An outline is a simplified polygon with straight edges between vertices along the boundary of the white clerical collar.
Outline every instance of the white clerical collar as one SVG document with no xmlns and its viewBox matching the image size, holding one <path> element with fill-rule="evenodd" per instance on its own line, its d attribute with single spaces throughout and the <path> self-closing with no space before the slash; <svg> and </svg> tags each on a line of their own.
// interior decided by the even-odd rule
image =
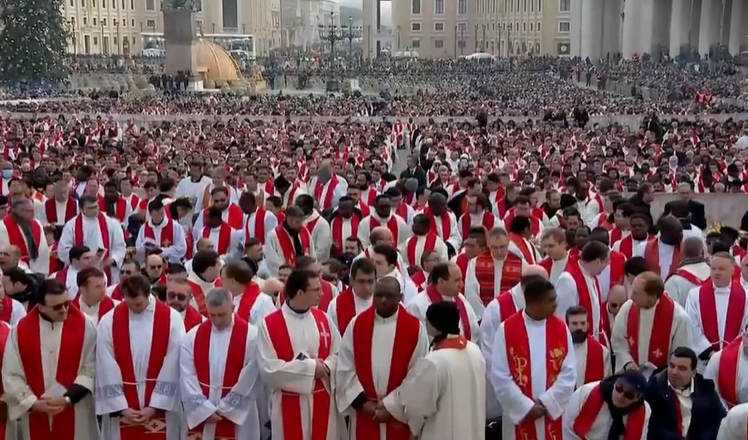
<svg viewBox="0 0 748 440">
<path fill-rule="evenodd" d="M 399 307 L 395 312 L 394 314 L 389 317 L 385 318 L 380 316 L 379 314 L 375 312 L 375 321 L 382 322 L 384 323 L 389 322 L 396 321 L 399 310 Z"/>
<path fill-rule="evenodd" d="M 525 309 L 523 309 L 522 313 L 524 318 L 527 323 L 538 325 L 545 324 L 546 320 L 547 319 L 540 320 L 536 320 L 531 317 L 526 313 Z"/>
<path fill-rule="evenodd" d="M 234 324 L 234 316 L 232 315 L 230 324 L 224 328 L 220 329 L 216 327 L 212 323 L 212 330 L 219 333 L 224 333 L 229 332 L 231 331 Z"/>
<path fill-rule="evenodd" d="M 660 240 L 661 249 L 672 250 L 676 247 L 675 246 L 668 244 L 665 243 Z"/>
<path fill-rule="evenodd" d="M 694 383 L 693 379 L 692 379 L 687 387 L 681 389 L 679 388 L 674 387 L 668 379 L 668 386 L 672 389 L 673 389 L 676 394 L 682 397 L 690 397 L 691 395 L 694 391 Z"/>
<path fill-rule="evenodd" d="M 731 289 L 731 283 L 724 287 L 720 287 L 716 286 L 713 282 L 713 285 L 715 293 L 729 293 Z"/>
</svg>

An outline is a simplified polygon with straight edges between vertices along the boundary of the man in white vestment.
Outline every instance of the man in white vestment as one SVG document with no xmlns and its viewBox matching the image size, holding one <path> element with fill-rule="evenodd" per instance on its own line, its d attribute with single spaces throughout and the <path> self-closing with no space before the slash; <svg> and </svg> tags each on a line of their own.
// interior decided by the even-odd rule
<svg viewBox="0 0 748 440">
<path fill-rule="evenodd" d="M 251 238 L 256 238 L 261 245 L 264 245 L 267 236 L 278 224 L 278 217 L 257 204 L 262 202 L 261 197 L 249 192 L 245 192 L 240 195 L 239 205 L 245 213 L 245 220 L 243 229 L 244 235 L 243 242 L 246 246 Z"/>
<path fill-rule="evenodd" d="M 50 248 L 43 226 L 40 221 L 35 218 L 33 203 L 31 199 L 14 199 L 12 203 L 12 209 L 4 218 L 0 219 L 0 248 L 11 245 L 19 247 L 20 261 L 24 263 L 34 272 L 45 275 L 49 274 Z"/>
<path fill-rule="evenodd" d="M 237 440 L 259 440 L 261 435 L 257 403 L 262 386 L 259 375 L 257 346 L 258 336 L 257 327 L 234 315 L 232 293 L 225 289 L 217 288 L 209 292 L 206 299 L 209 319 L 190 331 L 183 339 L 179 358 L 180 372 L 180 394 L 189 435 L 200 434 L 204 440 L 231 438 Z"/>
<path fill-rule="evenodd" d="M 11 285 L 7 288 L 12 288 L 15 283 L 11 276 L 3 273 L 2 269 L 0 269 L 0 281 L 4 281 L 0 285 L 0 321 L 4 322 L 13 327 L 17 324 L 19 320 L 27 314 L 26 307 L 23 303 L 13 298 L 6 289 L 5 284 L 8 283 Z M 8 269 L 10 274 L 15 268 L 13 269 Z"/>
<path fill-rule="evenodd" d="M 389 277 L 378 280 L 374 288 L 373 307 L 367 309 L 353 319 L 343 335 L 336 372 L 336 401 L 341 414 L 350 416 L 349 431 L 350 438 L 373 438 L 379 440 L 391 439 L 398 430 L 408 430 L 407 421 L 398 397 L 398 388 L 416 362 L 427 354 L 429 342 L 425 327 L 401 305 L 401 290 L 397 279 Z"/>
<path fill-rule="evenodd" d="M 153 439 L 180 440 L 183 435 L 181 417 L 177 409 L 179 384 L 179 350 L 185 331 L 181 316 L 177 311 L 152 296 L 150 284 L 143 275 L 128 277 L 121 285 L 123 302 L 102 318 L 99 324 L 96 353 L 97 382 L 96 387 L 96 413 L 102 417 L 102 434 L 105 438 L 115 440 L 139 440 L 146 436 Z"/>
<path fill-rule="evenodd" d="M 567 248 L 566 234 L 564 230 L 559 228 L 552 228 L 544 231 L 541 240 L 541 246 L 546 257 L 539 262 L 539 265 L 545 268 L 548 273 L 550 281 L 555 284 L 558 279 L 565 271 L 569 258 Z"/>
<path fill-rule="evenodd" d="M 744 403 L 736 406 L 729 410 L 726 417 L 722 421 L 716 440 L 742 440 L 746 439 L 748 430 L 748 403 Z"/>
<path fill-rule="evenodd" d="M 91 267 L 97 267 L 98 257 L 86 246 L 75 246 L 69 250 L 70 265 L 66 266 L 61 270 L 50 275 L 50 279 L 56 279 L 66 285 L 67 290 L 70 296 L 70 299 L 74 299 L 78 292 L 77 275 L 81 270 Z"/>
<path fill-rule="evenodd" d="M 137 236 L 135 246 L 140 261 L 143 261 L 148 253 L 159 249 L 163 258 L 172 263 L 180 263 L 186 254 L 187 248 L 186 233 L 180 224 L 166 216 L 165 208 L 160 200 L 152 201 L 148 206 L 148 211 L 150 214 L 150 218 L 140 229 Z"/>
<path fill-rule="evenodd" d="M 433 269 L 430 275 L 430 281 L 425 290 L 419 293 L 410 302 L 406 302 L 407 310 L 426 325 L 426 312 L 431 304 L 441 301 L 450 301 L 456 303 L 460 314 L 460 326 L 463 336 L 472 341 L 478 341 L 480 334 L 477 317 L 470 304 L 461 293 L 463 286 L 460 268 L 455 263 L 438 263 Z"/>
<path fill-rule="evenodd" d="M 221 218 L 221 211 L 215 207 L 207 208 L 204 226 L 193 229 L 193 236 L 196 243 L 201 239 L 205 239 L 209 240 L 213 247 L 223 258 L 238 257 L 243 255 L 243 231 L 232 227 Z"/>
<path fill-rule="evenodd" d="M 286 300 L 279 310 L 268 316 L 260 325 L 259 362 L 262 376 L 270 391 L 270 398 L 272 438 L 286 440 L 302 440 L 311 438 L 325 440 L 338 440 L 344 429 L 344 425 L 331 394 L 331 373 L 336 370 L 340 340 L 338 332 L 334 331 L 332 322 L 322 311 L 316 308 L 320 297 L 319 275 L 311 270 L 293 270 L 286 282 L 284 292 Z"/>
<path fill-rule="evenodd" d="M 636 277 L 632 283 L 631 300 L 624 303 L 616 316 L 612 331 L 611 344 L 615 359 L 615 372 L 631 369 L 640 370 L 648 378 L 655 369 L 665 367 L 670 354 L 675 348 L 683 346 L 692 347 L 692 322 L 682 307 L 665 294 L 663 279 L 655 272 L 644 272 Z M 635 320 L 637 330 L 635 335 L 628 332 L 630 318 Z"/>
<path fill-rule="evenodd" d="M 701 285 L 704 281 L 708 279 L 710 274 L 710 268 L 704 258 L 704 241 L 700 238 L 695 237 L 685 238 L 683 245 L 683 258 L 680 265 L 673 274 L 668 277 L 665 283 L 665 290 L 671 298 L 672 298 L 683 307 L 686 308 L 687 299 L 691 290 Z"/>
<path fill-rule="evenodd" d="M 184 322 L 185 332 L 189 332 L 193 328 L 202 323 L 206 319 L 196 308 L 190 305 L 192 298 L 192 290 L 186 279 L 169 279 L 166 284 L 166 303 L 180 314 Z"/>
<path fill-rule="evenodd" d="M 506 319 L 495 336 L 490 380 L 503 411 L 502 435 L 505 440 L 522 440 L 526 438 L 541 440 L 553 440 L 561 435 L 561 414 L 576 386 L 576 372 L 574 348 L 570 332 L 563 320 L 554 315 L 556 304 L 556 294 L 552 284 L 545 280 L 534 280 L 524 287 L 525 309 Z"/>
<path fill-rule="evenodd" d="M 58 225 L 62 226 L 68 221 L 78 214 L 78 204 L 76 200 L 70 196 L 70 188 L 64 180 L 60 179 L 54 183 L 54 197 L 47 200 L 36 206 L 36 211 L 35 216 L 44 226 L 49 225 Z"/>
<path fill-rule="evenodd" d="M 255 326 L 260 324 L 266 316 L 277 310 L 271 297 L 262 292 L 259 285 L 253 281 L 254 274 L 248 264 L 242 260 L 234 259 L 236 260 L 230 260 L 221 268 L 220 279 L 221 286 L 225 288 L 232 293 L 235 312 L 238 316 Z"/>
<path fill-rule="evenodd" d="M 346 195 L 348 183 L 346 179 L 336 175 L 332 165 L 329 159 L 323 159 L 317 171 L 315 176 L 311 178 L 306 191 L 318 201 L 318 205 L 321 210 L 325 210 L 337 206 L 339 199 Z"/>
<path fill-rule="evenodd" d="M 399 251 L 408 266 L 416 266 L 421 267 L 424 252 L 436 252 L 440 257 L 441 261 L 448 261 L 448 249 L 443 239 L 431 230 L 431 225 L 432 219 L 422 214 L 418 214 L 413 218 L 412 231 L 413 235 L 399 245 Z"/>
<path fill-rule="evenodd" d="M 587 310 L 580 306 L 573 306 L 566 310 L 566 322 L 569 328 L 574 346 L 574 350 L 576 358 L 577 388 L 585 384 L 599 381 L 611 374 L 612 367 L 609 349 L 601 344 L 597 339 L 589 337 L 589 316 Z"/>
<path fill-rule="evenodd" d="M 104 272 L 97 268 L 86 268 L 77 273 L 78 293 L 71 303 L 71 305 L 80 310 L 98 324 L 101 318 L 114 308 L 119 302 L 106 295 L 106 278 Z"/>
<path fill-rule="evenodd" d="M 370 257 L 377 268 L 377 279 L 385 277 L 393 277 L 397 279 L 401 287 L 403 295 L 403 301 L 407 304 L 417 296 L 418 288 L 410 278 L 406 276 L 407 270 L 398 268 L 398 264 L 400 256 L 395 247 L 386 244 L 374 246 L 371 250 Z"/>
<path fill-rule="evenodd" d="M 99 260 L 99 266 L 107 273 L 112 283 L 116 283 L 119 279 L 118 269 L 122 264 L 126 254 L 126 247 L 122 227 L 118 221 L 107 216 L 99 211 L 98 201 L 95 197 L 83 196 L 79 199 L 80 214 L 65 224 L 59 243 L 57 251 L 58 258 L 65 264 L 71 264 L 70 251 L 74 246 L 86 246 L 96 254 Z"/>
<path fill-rule="evenodd" d="M 328 307 L 327 313 L 333 323 L 341 335 L 345 334 L 347 328 L 354 318 L 362 312 L 372 306 L 373 289 L 376 276 L 376 267 L 370 259 L 366 258 L 362 258 L 352 262 L 350 273 L 350 287 L 346 289 L 333 298 Z"/>
<path fill-rule="evenodd" d="M 64 284 L 56 280 L 45 280 L 39 288 L 39 304 L 14 327 L 7 342 L 2 368 L 2 376 L 4 392 L 3 400 L 8 404 L 8 425 L 5 438 L 28 440 L 49 439 L 98 440 L 99 434 L 93 399 L 95 368 L 96 325 L 78 310 L 70 307 L 70 301 Z"/>
<path fill-rule="evenodd" d="M 363 247 L 366 248 L 373 244 L 370 240 L 371 235 L 376 227 L 386 227 L 392 234 L 393 242 L 396 246 L 405 241 L 410 236 L 411 230 L 406 221 L 401 217 L 393 212 L 392 207 L 392 201 L 389 195 L 385 194 L 377 195 L 373 211 L 366 217 L 361 220 L 358 230 L 358 237 Z"/>
<path fill-rule="evenodd" d="M 315 257 L 316 253 L 311 235 L 308 230 L 304 227 L 303 222 L 304 215 L 301 209 L 295 206 L 290 206 L 285 212 L 284 221 L 271 231 L 269 231 L 267 237 L 263 250 L 268 271 L 270 276 L 277 276 L 279 268 L 284 264 L 295 265 L 296 258 L 303 255 L 307 255 Z"/>
<path fill-rule="evenodd" d="M 175 193 L 175 198 L 186 197 L 190 199 L 192 205 L 196 206 L 196 200 L 202 200 L 205 188 L 212 183 L 212 179 L 207 175 L 203 173 L 203 163 L 199 160 L 191 162 L 189 171 L 190 175 L 179 181 Z"/>
<path fill-rule="evenodd" d="M 649 422 L 652 411 L 649 405 L 643 398 L 647 383 L 645 378 L 640 371 L 629 370 L 621 374 L 608 377 L 601 381 L 595 381 L 579 387 L 571 397 L 563 415 L 563 440 L 604 440 L 621 438 L 643 440 L 647 439 Z M 614 423 L 613 413 L 621 420 L 621 424 Z"/>
<path fill-rule="evenodd" d="M 396 394 L 384 398 L 384 406 L 390 414 L 401 411 L 413 436 L 421 440 L 483 440 L 485 436 L 485 401 L 486 377 L 485 362 L 478 346 L 462 336 L 459 323 L 461 313 L 454 302 L 441 301 L 430 305 L 426 313 L 428 332 L 432 338 L 431 351 L 411 368 Z"/>
<path fill-rule="evenodd" d="M 713 354 L 709 359 L 704 373 L 704 377 L 713 381 L 716 389 L 726 408 L 731 408 L 739 404 L 748 403 L 748 326 L 745 326 L 741 335 L 740 340 Z"/>
<path fill-rule="evenodd" d="M 304 219 L 303 223 L 305 228 L 309 231 L 316 254 L 316 258 L 320 261 L 326 260 L 330 255 L 330 251 L 332 244 L 331 226 L 328 222 L 314 207 L 315 200 L 309 194 L 302 194 L 296 200 L 294 204 L 304 212 Z"/>
</svg>

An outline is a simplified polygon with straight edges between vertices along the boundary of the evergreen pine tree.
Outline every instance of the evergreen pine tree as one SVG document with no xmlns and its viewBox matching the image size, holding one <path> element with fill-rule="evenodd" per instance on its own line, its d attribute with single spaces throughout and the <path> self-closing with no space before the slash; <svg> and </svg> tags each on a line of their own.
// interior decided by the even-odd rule
<svg viewBox="0 0 748 440">
<path fill-rule="evenodd" d="M 68 34 L 63 14 L 64 0 L 0 0 L 0 72 L 0 79 L 8 81 L 24 81 L 35 82 L 43 80 L 63 79 L 67 73 L 63 58 L 65 54 Z"/>
</svg>

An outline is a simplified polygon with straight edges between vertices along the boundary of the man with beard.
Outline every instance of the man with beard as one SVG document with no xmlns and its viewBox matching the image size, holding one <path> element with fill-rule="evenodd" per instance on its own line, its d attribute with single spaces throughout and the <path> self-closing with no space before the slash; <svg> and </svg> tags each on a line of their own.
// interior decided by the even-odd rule
<svg viewBox="0 0 748 440">
<path fill-rule="evenodd" d="M 183 319 L 185 327 L 185 332 L 189 332 L 194 327 L 202 323 L 205 318 L 200 314 L 198 310 L 190 306 L 190 302 L 192 298 L 192 290 L 186 280 L 175 279 L 177 280 L 169 280 L 166 285 L 166 303 L 173 309 L 180 313 Z"/>
<path fill-rule="evenodd" d="M 587 310 L 580 306 L 574 306 L 566 310 L 566 321 L 570 331 L 574 347 L 577 369 L 577 387 L 593 382 L 597 382 L 610 375 L 612 366 L 610 359 L 610 352 L 608 348 L 604 346 L 594 338 L 588 338 L 589 320 Z"/>
<path fill-rule="evenodd" d="M 311 235 L 307 229 L 303 225 L 304 213 L 298 206 L 292 206 L 286 210 L 283 222 L 270 232 L 264 247 L 264 252 L 268 270 L 271 276 L 277 276 L 279 268 L 284 264 L 295 264 L 297 257 L 305 255 L 315 256 L 316 254 Z"/>
<path fill-rule="evenodd" d="M 318 203 L 320 209 L 325 210 L 337 205 L 341 197 L 346 196 L 347 184 L 346 179 L 340 179 L 334 172 L 331 164 L 329 160 L 324 160 L 317 172 L 316 176 L 309 181 L 308 192 L 314 196 Z"/>
<path fill-rule="evenodd" d="M 635 371 L 629 371 L 584 385 L 575 391 L 566 407 L 563 417 L 563 440 L 602 440 L 626 438 L 631 439 L 643 439 L 647 437 L 647 428 L 652 411 L 644 399 L 644 393 L 646 389 L 646 380 L 642 373 Z"/>
<path fill-rule="evenodd" d="M 119 193 L 116 182 L 110 181 L 104 185 L 104 197 L 99 199 L 99 210 L 111 218 L 115 219 L 126 227 L 126 222 L 133 213 L 132 207 L 127 202 Z"/>
<path fill-rule="evenodd" d="M 210 193 L 211 205 L 201 211 L 194 211 L 199 213 L 195 220 L 193 228 L 193 233 L 196 240 L 200 237 L 199 235 L 203 229 L 204 223 L 207 223 L 206 218 L 211 209 L 220 211 L 222 220 L 235 230 L 242 230 L 244 226 L 244 213 L 238 205 L 230 200 L 229 195 L 230 192 L 228 187 L 216 187 Z"/>
</svg>

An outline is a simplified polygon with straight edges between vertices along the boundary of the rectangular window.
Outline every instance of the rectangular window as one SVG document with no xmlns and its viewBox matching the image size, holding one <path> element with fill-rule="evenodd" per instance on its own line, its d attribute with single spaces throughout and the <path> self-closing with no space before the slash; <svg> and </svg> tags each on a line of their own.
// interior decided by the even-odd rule
<svg viewBox="0 0 748 440">
<path fill-rule="evenodd" d="M 93 25 L 94 27 L 97 26 L 97 18 L 95 17 L 93 17 Z"/>
<path fill-rule="evenodd" d="M 420 40 L 412 40 L 411 47 L 416 49 L 420 48 Z"/>
<path fill-rule="evenodd" d="M 458 30 L 461 32 L 465 32 L 467 29 L 467 23 L 461 22 L 463 23 L 458 23 Z"/>
<path fill-rule="evenodd" d="M 531 23 L 530 22 L 529 27 L 530 32 L 533 32 L 533 23 Z"/>
<path fill-rule="evenodd" d="M 434 31 L 437 32 L 444 32 L 444 23 L 442 22 L 437 22 L 435 23 L 434 24 Z"/>
<path fill-rule="evenodd" d="M 458 0 L 458 14 L 461 15 L 467 15 L 467 0 Z"/>
<path fill-rule="evenodd" d="M 560 33 L 566 33 L 570 32 L 570 22 L 559 22 L 559 24 L 558 29 Z"/>
<path fill-rule="evenodd" d="M 149 29 L 154 29 L 156 28 L 156 24 L 155 20 L 147 20 L 146 23 L 146 27 Z"/>
<path fill-rule="evenodd" d="M 135 28 L 135 20 L 133 19 L 131 19 L 131 27 L 134 28 Z"/>
<path fill-rule="evenodd" d="M 522 31 L 524 34 L 527 30 L 526 23 L 523 22 L 522 25 Z"/>
<path fill-rule="evenodd" d="M 537 8 L 538 12 L 542 12 L 542 6 L 543 0 L 538 0 L 538 6 Z"/>
<path fill-rule="evenodd" d="M 83 26 L 87 26 L 87 17 L 83 17 Z"/>
<path fill-rule="evenodd" d="M 443 48 L 444 46 L 444 41 L 440 39 L 438 39 L 434 41 L 434 47 L 437 48 Z"/>
<path fill-rule="evenodd" d="M 412 8 L 411 9 L 411 13 L 415 15 L 420 15 L 421 13 L 421 0 L 411 0 L 411 4 Z"/>
<path fill-rule="evenodd" d="M 135 10 L 134 5 L 134 0 L 130 0 L 130 8 L 131 10 Z"/>
<path fill-rule="evenodd" d="M 92 7 L 95 8 L 96 8 L 96 0 L 92 0 Z"/>
<path fill-rule="evenodd" d="M 146 10 L 149 11 L 154 11 L 155 9 L 155 4 L 154 0 L 146 0 Z"/>
<path fill-rule="evenodd" d="M 103 27 L 106 27 L 107 25 L 107 20 L 108 19 L 105 18 L 101 19 L 101 23 Z"/>
<path fill-rule="evenodd" d="M 541 22 L 537 22 L 536 29 L 539 34 L 541 31 Z"/>
<path fill-rule="evenodd" d="M 420 32 L 421 30 L 421 23 L 419 22 L 415 22 L 411 23 L 411 31 L 416 32 Z"/>
<path fill-rule="evenodd" d="M 558 0 L 560 1 L 559 6 L 559 11 L 562 12 L 569 12 L 571 9 L 571 0 Z"/>
<path fill-rule="evenodd" d="M 93 38 L 93 43 L 94 45 L 98 45 L 98 38 L 99 37 L 95 36 Z"/>
<path fill-rule="evenodd" d="M 433 0 L 435 1 L 434 8 L 434 13 L 437 15 L 444 15 L 445 9 L 445 5 L 444 0 Z"/>
<path fill-rule="evenodd" d="M 121 9 L 124 10 L 126 9 L 126 0 L 121 0 L 121 7 L 122 5 Z"/>
<path fill-rule="evenodd" d="M 523 12 L 527 12 L 527 0 L 523 0 Z"/>
<path fill-rule="evenodd" d="M 75 6 L 75 2 L 74 0 L 70 0 L 70 6 L 73 7 Z"/>
</svg>

